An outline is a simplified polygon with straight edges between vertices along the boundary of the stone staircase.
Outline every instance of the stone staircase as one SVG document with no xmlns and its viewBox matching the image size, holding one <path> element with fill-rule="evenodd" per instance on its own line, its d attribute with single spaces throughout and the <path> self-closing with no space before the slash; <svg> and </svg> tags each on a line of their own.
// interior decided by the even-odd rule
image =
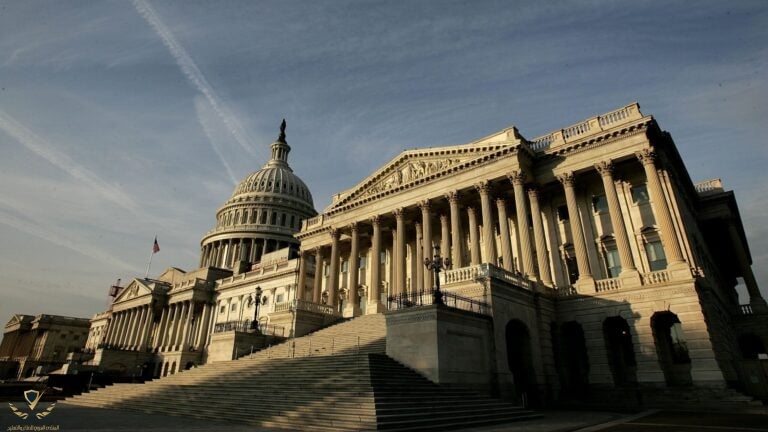
<svg viewBox="0 0 768 432">
<path fill-rule="evenodd" d="M 385 355 L 386 329 L 383 314 L 359 317 L 258 352 L 235 361 L 213 363 L 142 384 L 118 384 L 68 399 L 60 403 L 82 406 L 131 410 L 259 425 L 263 427 L 296 430 L 334 431 L 369 430 L 441 430 L 533 418 L 538 416 L 520 408 L 466 391 L 438 386 Z"/>
</svg>

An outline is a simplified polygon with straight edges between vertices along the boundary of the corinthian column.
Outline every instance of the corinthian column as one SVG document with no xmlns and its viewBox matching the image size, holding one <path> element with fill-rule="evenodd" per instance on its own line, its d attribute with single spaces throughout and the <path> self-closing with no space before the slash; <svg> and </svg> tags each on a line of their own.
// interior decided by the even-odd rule
<svg viewBox="0 0 768 432">
<path fill-rule="evenodd" d="M 541 282 L 546 286 L 552 286 L 552 282 L 549 261 L 549 254 L 546 245 L 546 241 L 544 233 L 544 227 L 539 204 L 539 199 L 538 190 L 531 187 L 528 191 L 528 195 L 531 208 L 536 249 L 537 260 Z"/>
<path fill-rule="evenodd" d="M 469 222 L 469 228 L 471 260 L 470 264 L 474 266 L 479 265 L 481 260 L 480 253 L 478 229 L 475 209 L 472 207 L 467 207 L 467 210 Z"/>
<path fill-rule="evenodd" d="M 528 211 L 526 204 L 524 187 L 525 179 L 525 174 L 520 171 L 513 171 L 507 176 L 513 185 L 517 217 L 518 234 L 520 239 L 523 270 L 524 275 L 533 279 L 537 278 L 536 272 L 533 263 L 533 259 L 532 248 L 529 230 Z"/>
<path fill-rule="evenodd" d="M 483 181 L 475 186 L 480 195 L 481 203 L 483 225 L 484 249 L 484 256 L 483 261 L 497 266 L 497 256 L 495 242 L 495 238 L 493 226 L 493 215 L 491 209 L 489 195 L 489 184 L 487 181 Z"/>
<path fill-rule="evenodd" d="M 502 198 L 497 198 L 496 201 L 498 216 L 500 231 L 502 254 L 502 265 L 504 269 L 510 272 L 514 271 L 514 267 L 513 263 L 511 241 L 508 218 L 506 210 L 506 201 Z"/>
<path fill-rule="evenodd" d="M 322 280 L 324 269 L 324 260 L 321 246 L 315 249 L 315 260 L 316 264 L 314 281 L 313 294 L 313 303 L 321 303 L 322 287 Z"/>
<path fill-rule="evenodd" d="M 457 191 L 453 191 L 446 194 L 450 207 L 451 231 L 451 245 L 452 263 L 455 268 L 459 268 L 463 266 L 462 259 L 462 238 L 460 216 L 458 202 L 459 197 Z"/>
<path fill-rule="evenodd" d="M 613 173 L 614 165 L 609 161 L 603 161 L 595 165 L 602 179 L 608 205 L 611 222 L 622 268 L 620 275 L 622 279 L 626 279 L 625 284 L 629 283 L 639 285 L 640 279 L 632 255 L 629 241 L 613 177 Z"/>
<path fill-rule="evenodd" d="M 297 286 L 296 298 L 299 300 L 305 300 L 306 283 L 306 268 L 307 260 L 306 251 L 300 250 L 299 253 L 299 268 Z"/>
<path fill-rule="evenodd" d="M 328 305 L 334 307 L 335 311 L 338 304 L 339 270 L 339 229 L 332 229 L 330 232 L 331 240 L 332 244 L 331 245 L 330 270 L 328 292 Z"/>
<path fill-rule="evenodd" d="M 576 283 L 576 287 L 579 292 L 594 292 L 594 280 L 591 274 L 583 231 L 581 224 L 574 188 L 574 175 L 571 173 L 565 173 L 557 177 L 564 187 L 570 223 L 571 231 L 576 252 L 577 265 L 579 272 L 579 277 Z"/>
<path fill-rule="evenodd" d="M 655 165 L 656 154 L 650 149 L 645 149 L 635 153 L 642 164 L 647 178 L 649 195 L 654 209 L 661 232 L 662 243 L 669 263 L 669 267 L 686 267 L 681 248 L 676 236 L 672 216 L 666 201 L 664 192 Z"/>
<path fill-rule="evenodd" d="M 358 293 L 359 277 L 359 242 L 358 227 L 357 223 L 353 223 L 350 225 L 351 235 L 351 247 L 349 261 L 349 275 L 348 298 L 347 306 L 345 308 L 345 315 L 356 316 L 360 314 Z"/>
<path fill-rule="evenodd" d="M 406 253 L 405 234 L 404 211 L 401 207 L 394 211 L 396 222 L 395 258 L 396 259 L 395 278 L 394 294 L 402 294 L 406 292 Z"/>
<path fill-rule="evenodd" d="M 429 200 L 424 200 L 419 203 L 422 216 L 422 226 L 423 234 L 422 239 L 423 255 L 427 257 L 431 257 L 432 247 L 432 232 L 430 208 L 430 204 Z M 423 283 L 424 289 L 432 289 L 434 282 L 432 272 L 428 271 L 423 272 Z"/>
<path fill-rule="evenodd" d="M 372 226 L 372 241 L 370 253 L 371 257 L 370 262 L 370 271 L 371 285 L 369 288 L 369 293 L 368 304 L 366 310 L 367 313 L 377 313 L 382 312 L 384 308 L 381 302 L 381 276 L 380 272 L 381 264 L 380 260 L 381 252 L 381 240 L 380 217 L 376 215 L 370 219 Z"/>
</svg>

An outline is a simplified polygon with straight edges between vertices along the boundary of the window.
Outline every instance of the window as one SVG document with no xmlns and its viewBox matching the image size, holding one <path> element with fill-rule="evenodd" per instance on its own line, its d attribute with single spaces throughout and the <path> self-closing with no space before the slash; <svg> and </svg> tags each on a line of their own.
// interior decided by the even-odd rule
<svg viewBox="0 0 768 432">
<path fill-rule="evenodd" d="M 367 261 L 365 256 L 361 256 L 359 260 L 359 268 L 361 269 L 365 269 L 366 267 L 366 263 Z"/>
<path fill-rule="evenodd" d="M 223 304 L 220 308 L 219 312 L 220 314 L 224 314 L 226 311 L 226 306 L 224 305 Z"/>
<path fill-rule="evenodd" d="M 286 223 L 287 214 L 283 213 L 281 215 L 281 226 L 285 227 Z"/>
<path fill-rule="evenodd" d="M 659 240 L 656 240 L 645 243 L 645 247 L 646 253 L 651 271 L 656 271 L 666 269 L 667 265 L 667 261 L 666 258 L 661 241 Z"/>
<path fill-rule="evenodd" d="M 267 305 L 269 302 L 269 297 L 265 296 L 262 299 L 262 305 Z"/>
<path fill-rule="evenodd" d="M 565 256 L 565 262 L 566 268 L 568 275 L 569 282 L 571 285 L 575 284 L 578 279 L 579 275 L 577 262 L 575 257 L 569 254 Z"/>
<path fill-rule="evenodd" d="M 605 257 L 605 261 L 609 278 L 614 278 L 618 277 L 621 272 L 621 266 L 619 254 L 617 249 L 615 245 L 607 245 L 604 250 Z"/>
<path fill-rule="evenodd" d="M 290 226 L 292 228 L 296 227 L 295 226 L 295 215 L 291 215 Z"/>
<path fill-rule="evenodd" d="M 593 208 L 594 212 L 598 213 L 607 212 L 608 210 L 608 205 L 607 200 L 605 195 L 596 195 L 598 196 L 593 196 L 592 201 Z"/>
<path fill-rule="evenodd" d="M 277 221 L 277 212 L 272 211 L 274 212 L 272 212 L 271 220 L 270 224 L 272 225 L 276 225 Z"/>
<path fill-rule="evenodd" d="M 266 211 L 262 211 L 261 213 L 261 217 L 260 222 L 262 224 L 266 224 L 267 220 L 267 213 Z"/>
<path fill-rule="evenodd" d="M 253 210 L 251 213 L 250 219 L 250 223 L 252 224 L 256 223 L 257 215 L 257 210 Z"/>
<path fill-rule="evenodd" d="M 324 274 L 327 278 L 330 274 L 330 264 L 326 263 L 324 267 Z"/>
<path fill-rule="evenodd" d="M 636 185 L 631 187 L 631 193 L 633 202 L 637 204 L 645 203 L 649 202 L 649 197 L 646 184 Z"/>
<path fill-rule="evenodd" d="M 232 311 L 236 311 L 237 309 L 237 303 L 233 303 L 230 310 Z"/>
<path fill-rule="evenodd" d="M 341 264 L 341 271 L 342 273 L 346 273 L 348 272 L 349 262 L 348 260 L 344 260 Z"/>
<path fill-rule="evenodd" d="M 569 214 L 568 210 L 567 205 L 562 205 L 557 207 L 557 212 L 559 221 L 564 221 L 569 220 Z"/>
<path fill-rule="evenodd" d="M 277 294 L 276 297 L 276 303 L 282 303 L 284 300 L 284 294 Z"/>
</svg>

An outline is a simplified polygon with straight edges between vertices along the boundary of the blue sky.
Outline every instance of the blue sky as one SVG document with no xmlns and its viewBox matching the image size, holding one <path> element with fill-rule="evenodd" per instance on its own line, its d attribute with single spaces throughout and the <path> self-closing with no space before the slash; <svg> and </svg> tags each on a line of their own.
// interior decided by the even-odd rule
<svg viewBox="0 0 768 432">
<path fill-rule="evenodd" d="M 326 207 L 332 194 L 349 188 L 404 149 L 465 143 L 514 124 L 529 139 L 637 100 L 674 138 L 695 182 L 718 177 L 737 194 L 760 286 L 768 288 L 768 145 L 768 4 L 764 1 L 550 1 L 419 1 L 397 2 L 359 1 L 197 1 L 0 1 L 0 297 L 0 320 L 15 312 L 88 316 L 107 307 L 106 288 L 118 278 L 143 276 L 155 234 L 162 248 L 151 264 L 154 276 L 169 265 L 192 270 L 198 263 L 200 237 L 214 225 L 215 213 L 241 179 L 265 164 L 281 118 L 286 117 L 291 167 L 311 187 L 317 210 Z"/>
</svg>

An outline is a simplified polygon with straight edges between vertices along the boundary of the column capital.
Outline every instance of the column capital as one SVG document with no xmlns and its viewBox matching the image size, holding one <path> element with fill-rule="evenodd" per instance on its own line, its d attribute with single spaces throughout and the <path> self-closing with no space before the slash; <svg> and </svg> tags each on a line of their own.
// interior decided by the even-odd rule
<svg viewBox="0 0 768 432">
<path fill-rule="evenodd" d="M 356 221 L 349 224 L 348 227 L 352 233 L 353 232 L 358 231 L 359 226 L 357 221 Z"/>
<path fill-rule="evenodd" d="M 575 177 L 573 173 L 571 172 L 565 172 L 567 173 L 563 173 L 556 176 L 557 180 L 561 182 L 565 187 L 573 187 L 575 182 Z"/>
<path fill-rule="evenodd" d="M 648 148 L 635 152 L 635 155 L 638 159 L 643 165 L 653 165 L 657 157 L 656 153 L 652 149 Z"/>
<path fill-rule="evenodd" d="M 392 212 L 395 217 L 399 219 L 403 218 L 405 214 L 405 212 L 404 208 L 400 207 L 397 208 L 392 211 Z"/>
<path fill-rule="evenodd" d="M 540 192 L 539 189 L 537 185 L 532 185 L 527 188 L 527 193 L 530 199 L 538 199 L 540 195 L 539 196 Z"/>
<path fill-rule="evenodd" d="M 375 215 L 369 218 L 370 223 L 374 226 L 378 226 L 380 225 L 381 217 L 380 215 Z"/>
<path fill-rule="evenodd" d="M 451 203 L 458 203 L 460 197 L 458 191 L 450 191 L 444 194 L 445 198 Z"/>
<path fill-rule="evenodd" d="M 594 165 L 595 168 L 599 173 L 602 177 L 612 177 L 615 167 L 611 160 L 601 161 Z"/>
<path fill-rule="evenodd" d="M 418 207 L 423 211 L 429 211 L 430 207 L 430 200 L 426 199 L 425 200 L 421 200 L 418 204 Z"/>
<path fill-rule="evenodd" d="M 483 180 L 483 181 L 476 183 L 474 186 L 478 192 L 482 195 L 484 194 L 486 195 L 489 193 L 490 189 L 490 185 L 488 181 L 487 180 Z"/>
<path fill-rule="evenodd" d="M 507 174 L 507 178 L 515 185 L 523 185 L 525 182 L 527 176 L 526 175 L 523 171 L 513 170 L 515 171 L 512 171 Z"/>
<path fill-rule="evenodd" d="M 498 208 L 502 208 L 502 207 L 506 209 L 506 199 L 502 197 L 499 197 L 495 199 L 496 204 Z"/>
<path fill-rule="evenodd" d="M 340 234 L 340 230 L 338 228 L 334 227 L 330 227 L 328 230 L 328 232 L 331 238 L 334 239 L 338 239 Z"/>
</svg>

